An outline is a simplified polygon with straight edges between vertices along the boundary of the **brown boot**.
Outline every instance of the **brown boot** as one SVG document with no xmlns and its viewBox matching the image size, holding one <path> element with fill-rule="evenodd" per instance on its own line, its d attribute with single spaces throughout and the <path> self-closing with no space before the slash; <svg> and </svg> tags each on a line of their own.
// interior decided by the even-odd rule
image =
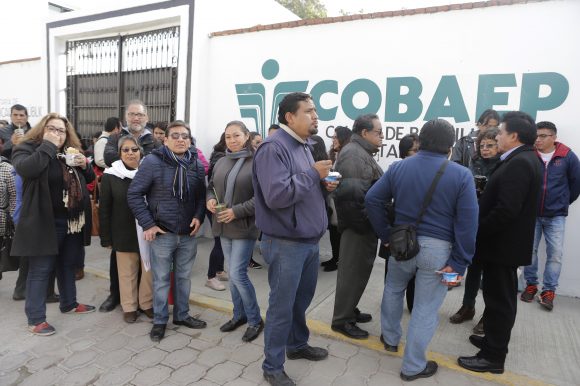
<svg viewBox="0 0 580 386">
<path fill-rule="evenodd" d="M 475 308 L 462 305 L 460 309 L 457 312 L 457 313 L 450 317 L 450 322 L 454 324 L 459 324 L 465 322 L 463 321 L 471 320 L 474 318 L 475 312 Z"/>
<path fill-rule="evenodd" d="M 123 318 L 126 323 L 134 323 L 137 319 L 137 312 L 135 311 L 131 311 L 133 312 L 124 312 Z"/>
</svg>

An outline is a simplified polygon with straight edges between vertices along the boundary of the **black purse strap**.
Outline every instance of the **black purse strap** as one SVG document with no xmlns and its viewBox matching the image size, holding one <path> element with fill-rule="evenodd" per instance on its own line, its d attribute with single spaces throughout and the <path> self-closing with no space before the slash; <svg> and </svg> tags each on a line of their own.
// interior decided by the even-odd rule
<svg viewBox="0 0 580 386">
<path fill-rule="evenodd" d="M 437 185 L 445 170 L 450 160 L 445 160 L 437 172 L 424 199 L 420 213 L 415 223 L 416 228 L 421 221 L 423 216 L 427 209 L 432 199 L 435 190 Z"/>
</svg>

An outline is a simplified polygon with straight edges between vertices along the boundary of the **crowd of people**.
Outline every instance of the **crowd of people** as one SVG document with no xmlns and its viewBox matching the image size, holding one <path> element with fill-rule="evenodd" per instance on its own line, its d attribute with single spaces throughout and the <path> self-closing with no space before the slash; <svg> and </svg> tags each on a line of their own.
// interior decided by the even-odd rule
<svg viewBox="0 0 580 386">
<path fill-rule="evenodd" d="M 517 269 L 522 266 L 526 287 L 519 299 L 530 303 L 536 296 L 541 306 L 552 311 L 563 257 L 564 226 L 569 207 L 580 194 L 580 163 L 571 149 L 557 141 L 557 125 L 548 121 L 536 123 L 527 113 L 484 111 L 476 123 L 477 129 L 455 142 L 455 130 L 449 122 L 438 118 L 425 123 L 418 134 L 408 134 L 399 141 L 399 160 L 383 171 L 376 158 L 384 138 L 381 120 L 374 114 L 359 115 L 351 127 L 335 126 L 330 152 L 317 134 L 318 116 L 311 96 L 302 92 L 285 95 L 278 108 L 278 124 L 272 125 L 265 138 L 235 120 L 227 123 L 208 161 L 195 144 L 189 125 L 182 121 L 150 123 L 145 103 L 136 99 L 127 104 L 124 120 L 113 116 L 104 122 L 104 131 L 94 134 L 91 149 L 83 148 L 78 134 L 67 118 L 52 112 L 31 127 L 25 106 L 12 106 L 11 123 L 0 129 L 2 156 L 0 163 L 0 232 L 3 250 L 0 267 L 4 270 L 19 270 L 13 300 L 24 300 L 28 330 L 35 335 L 51 335 L 57 331 L 46 319 L 46 303 L 57 302 L 63 314 L 93 313 L 98 307 L 77 302 L 75 282 L 84 276 L 84 248 L 97 233 L 102 247 L 109 249 L 110 293 L 98 309 L 107 313 L 121 305 L 124 321 L 133 324 L 141 313 L 152 320 L 150 338 L 157 343 L 164 338 L 172 299 L 172 324 L 199 330 L 208 324 L 190 315 L 191 272 L 197 255 L 197 235 L 206 217 L 210 222 L 214 239 L 205 286 L 223 292 L 228 282 L 234 314 L 219 330 L 228 332 L 247 325 L 241 341 L 251 342 L 264 332 L 264 377 L 271 385 L 294 385 L 284 370 L 285 358 L 318 361 L 328 357 L 327 349 L 310 346 L 306 312 L 314 296 L 320 264 L 327 273 L 338 270 L 331 329 L 352 339 L 367 339 L 370 334 L 359 326 L 374 317 L 358 308 L 377 256 L 386 259 L 384 291 L 381 306 L 381 340 L 386 351 L 397 352 L 404 332 L 401 325 L 404 298 L 411 313 L 400 376 L 406 381 L 429 377 L 437 372 L 437 363 L 426 359 L 426 349 L 438 326 L 438 313 L 448 290 L 465 279 L 462 307 L 448 319 L 457 324 L 474 319 L 477 293 L 482 289 L 485 307 L 468 340 L 479 350 L 476 355 L 459 357 L 458 364 L 471 371 L 502 373 L 517 309 Z M 257 241 L 267 266 L 270 294 L 264 321 L 248 269 L 262 267 L 252 257 Z M 538 290 L 538 247 L 542 234 L 546 239 L 547 257 L 542 290 Z M 332 259 L 319 263 L 319 241 L 329 231 Z"/>
</svg>

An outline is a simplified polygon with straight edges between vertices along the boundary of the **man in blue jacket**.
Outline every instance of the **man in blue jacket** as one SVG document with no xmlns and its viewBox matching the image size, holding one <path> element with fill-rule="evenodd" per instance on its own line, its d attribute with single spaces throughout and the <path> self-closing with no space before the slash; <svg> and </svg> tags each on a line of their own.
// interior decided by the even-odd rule
<svg viewBox="0 0 580 386">
<path fill-rule="evenodd" d="M 415 293 L 413 310 L 409 324 L 400 377 L 406 381 L 430 377 L 436 373 L 438 366 L 435 361 L 426 361 L 426 350 L 438 325 L 438 311 L 443 302 L 448 288 L 437 271 L 458 273 L 460 281 L 474 254 L 478 216 L 478 207 L 473 177 L 468 169 L 446 159 L 454 142 L 454 130 L 450 123 L 439 119 L 426 122 L 420 133 L 420 147 L 418 153 L 392 165 L 382 177 L 368 191 L 365 201 L 368 217 L 375 231 L 384 244 L 388 244 L 391 230 L 385 205 L 393 200 L 395 204 L 395 226 L 415 223 L 430 186 L 442 164 L 448 162 L 430 202 L 417 228 L 417 240 L 420 246 L 419 254 L 410 260 L 400 261 L 390 258 L 382 302 L 381 317 L 382 340 L 386 350 L 396 352 L 402 335 L 401 323 L 404 295 L 408 282 L 415 276 Z"/>
<path fill-rule="evenodd" d="M 538 291 L 538 249 L 542 234 L 545 236 L 547 257 L 544 272 L 542 293 L 538 296 L 539 303 L 548 310 L 552 310 L 562 264 L 565 223 L 568 212 L 568 208 L 578 197 L 580 193 L 580 163 L 574 152 L 564 144 L 557 141 L 557 129 L 554 123 L 547 121 L 537 123 L 537 138 L 535 144 L 538 156 L 543 166 L 543 181 L 535 227 L 535 234 L 531 265 L 525 267 L 524 274 L 527 286 L 520 298 L 523 302 L 531 302 Z"/>
<path fill-rule="evenodd" d="M 144 232 L 144 239 L 151 242 L 151 266 L 153 274 L 154 298 L 153 302 L 154 314 L 153 327 L 150 334 L 151 339 L 157 342 L 163 339 L 168 319 L 168 297 L 170 285 L 170 271 L 173 264 L 175 283 L 173 317 L 173 324 L 197 329 L 206 327 L 206 322 L 189 316 L 189 296 L 191 288 L 191 272 L 197 249 L 197 243 L 195 237 L 203 221 L 205 213 L 205 175 L 203 166 L 196 157 L 196 153 L 189 150 L 191 145 L 191 134 L 189 126 L 181 121 L 175 121 L 167 127 L 165 145 L 144 158 L 129 188 L 127 195 L 128 203 Z"/>
<path fill-rule="evenodd" d="M 319 241 L 326 231 L 327 221 L 324 192 L 334 190 L 338 184 L 323 181 L 330 171 L 331 160 L 314 162 L 310 149 L 309 137 L 313 134 L 318 122 L 316 110 L 310 95 L 303 93 L 290 93 L 279 104 L 278 117 L 281 129 L 267 138 L 257 150 L 254 159 L 253 173 L 256 225 L 263 232 L 261 247 L 264 258 L 268 265 L 268 278 L 270 287 L 269 302 L 264 333 L 264 343 L 265 359 L 262 366 L 265 379 L 272 385 L 295 385 L 284 371 L 285 353 L 289 359 L 323 360 L 329 355 L 326 349 L 308 346 L 309 331 L 307 326 L 305 313 L 315 293 L 319 261 Z"/>
</svg>

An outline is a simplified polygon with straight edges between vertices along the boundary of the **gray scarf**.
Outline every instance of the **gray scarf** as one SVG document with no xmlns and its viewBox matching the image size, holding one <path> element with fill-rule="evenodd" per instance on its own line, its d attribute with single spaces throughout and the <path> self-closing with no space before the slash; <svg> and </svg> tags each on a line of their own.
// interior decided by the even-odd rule
<svg viewBox="0 0 580 386">
<path fill-rule="evenodd" d="M 226 153 L 225 157 L 231 159 L 235 159 L 237 160 L 227 176 L 226 187 L 224 202 L 230 209 L 232 205 L 233 194 L 235 186 L 235 181 L 240 170 L 246 158 L 250 157 L 253 154 L 247 149 L 243 149 L 243 150 L 233 153 L 226 149 Z"/>
</svg>

